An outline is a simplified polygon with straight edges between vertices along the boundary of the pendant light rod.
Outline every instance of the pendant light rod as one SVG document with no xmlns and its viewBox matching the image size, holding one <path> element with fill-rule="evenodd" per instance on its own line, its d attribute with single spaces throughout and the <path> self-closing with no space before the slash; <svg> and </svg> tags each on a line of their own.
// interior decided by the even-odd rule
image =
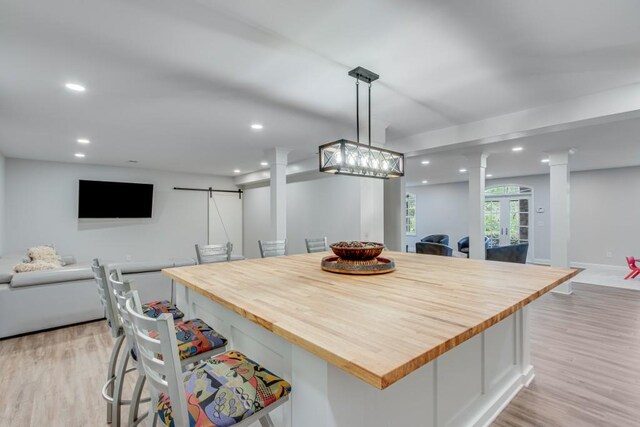
<svg viewBox="0 0 640 427">
<path fill-rule="evenodd" d="M 357 136 L 356 140 L 359 144 L 360 140 L 359 119 L 359 80 L 360 79 L 356 78 L 356 118 Z"/>
<path fill-rule="evenodd" d="M 371 134 L 371 88 L 372 84 L 370 83 L 369 83 L 368 92 L 368 130 L 369 146 L 371 146 L 372 139 Z"/>
</svg>

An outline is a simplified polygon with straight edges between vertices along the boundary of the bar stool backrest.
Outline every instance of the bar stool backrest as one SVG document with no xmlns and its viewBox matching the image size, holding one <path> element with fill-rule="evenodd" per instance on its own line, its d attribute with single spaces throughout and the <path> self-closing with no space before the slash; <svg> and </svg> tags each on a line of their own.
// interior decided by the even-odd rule
<svg viewBox="0 0 640 427">
<path fill-rule="evenodd" d="M 198 264 L 203 264 L 230 261 L 233 247 L 232 242 L 228 242 L 225 244 L 219 244 L 203 245 L 197 244 L 195 245 Z"/>
<path fill-rule="evenodd" d="M 152 390 L 151 394 L 154 398 L 152 402 L 156 401 L 160 393 L 164 393 L 168 395 L 171 402 L 173 420 L 176 427 L 188 427 L 190 424 L 180 362 L 173 318 L 171 314 L 165 313 L 155 319 L 144 316 L 141 312 L 141 305 L 137 291 L 132 291 L 127 294 L 126 303 L 126 309 L 132 328 L 133 335 L 147 380 Z"/>
<path fill-rule="evenodd" d="M 282 240 L 276 240 L 272 241 L 258 240 L 261 256 L 262 258 L 287 255 L 287 239 Z"/>
<path fill-rule="evenodd" d="M 305 241 L 307 253 L 323 252 L 328 250 L 327 237 L 323 237 L 321 238 L 306 238 Z"/>
<path fill-rule="evenodd" d="M 129 315 L 126 309 L 127 294 L 132 290 L 132 281 L 128 279 L 122 279 L 122 274 L 119 268 L 109 274 L 109 281 L 114 299 L 116 312 L 126 338 L 127 346 L 129 352 L 137 353 L 137 351 L 134 347 L 135 340 Z M 134 359 L 135 364 L 139 369 L 139 360 L 136 355 Z"/>
<path fill-rule="evenodd" d="M 111 335 L 115 338 L 119 337 L 122 333 L 121 324 L 119 320 L 119 317 L 116 312 L 115 303 L 112 293 L 110 291 L 107 276 L 107 267 L 101 264 L 97 258 L 92 261 L 91 268 L 95 278 L 99 297 L 101 304 L 104 309 Z"/>
</svg>

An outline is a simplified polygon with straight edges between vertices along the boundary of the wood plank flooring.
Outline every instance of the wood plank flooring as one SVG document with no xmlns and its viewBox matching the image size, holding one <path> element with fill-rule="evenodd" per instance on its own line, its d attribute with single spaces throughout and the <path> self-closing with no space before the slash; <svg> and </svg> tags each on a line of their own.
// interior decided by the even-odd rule
<svg viewBox="0 0 640 427">
<path fill-rule="evenodd" d="M 569 296 L 549 294 L 532 306 L 530 312 L 532 361 L 537 375 L 530 387 L 523 389 L 502 413 L 493 425 L 497 427 L 514 426 L 640 426 L 640 292 L 594 285 L 574 284 L 574 294 Z"/>
<path fill-rule="evenodd" d="M 573 296 L 547 295 L 534 304 L 530 310 L 532 361 L 536 370 L 536 378 L 530 387 L 521 391 L 492 425 L 499 427 L 510 426 L 640 426 L 640 292 L 599 286 L 575 284 Z M 0 425 L 13 427 L 42 426 L 61 427 L 105 426 L 105 405 L 100 395 L 112 342 L 104 320 L 0 341 Z M 133 384 L 127 384 L 129 394 Z"/>
</svg>

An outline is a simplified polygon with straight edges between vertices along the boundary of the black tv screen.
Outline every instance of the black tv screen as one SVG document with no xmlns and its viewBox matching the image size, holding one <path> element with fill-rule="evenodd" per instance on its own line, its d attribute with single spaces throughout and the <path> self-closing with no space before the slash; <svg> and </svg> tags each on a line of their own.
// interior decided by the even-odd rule
<svg viewBox="0 0 640 427">
<path fill-rule="evenodd" d="M 80 180 L 79 189 L 78 218 L 152 218 L 153 185 L 149 184 Z"/>
</svg>

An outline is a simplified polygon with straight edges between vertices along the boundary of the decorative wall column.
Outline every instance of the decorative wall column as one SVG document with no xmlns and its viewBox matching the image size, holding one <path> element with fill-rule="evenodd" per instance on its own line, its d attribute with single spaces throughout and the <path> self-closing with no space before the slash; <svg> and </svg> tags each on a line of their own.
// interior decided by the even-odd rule
<svg viewBox="0 0 640 427">
<path fill-rule="evenodd" d="M 550 153 L 549 157 L 550 175 L 550 245 L 551 266 L 556 267 L 568 268 L 570 263 L 569 252 L 570 230 L 570 179 L 569 162 L 570 150 L 560 152 Z M 572 282 L 568 281 L 552 290 L 556 293 L 567 294 L 572 294 Z"/>
<path fill-rule="evenodd" d="M 471 161 L 468 167 L 469 183 L 469 204 L 468 208 L 469 238 L 469 258 L 485 260 L 485 247 L 484 243 L 485 233 L 485 217 L 484 198 L 485 188 L 486 162 L 488 155 L 483 153 L 472 154 L 466 157 Z"/>
<path fill-rule="evenodd" d="M 268 155 L 270 166 L 270 234 L 272 239 L 277 240 L 282 240 L 286 238 L 286 213 L 287 209 L 286 182 L 286 172 L 288 151 L 280 147 L 274 147 L 274 149 L 270 150 Z"/>
<path fill-rule="evenodd" d="M 405 210 L 406 198 L 406 179 L 402 177 L 386 180 L 384 182 L 384 242 L 388 249 L 396 251 L 400 251 L 404 252 L 405 248 L 406 234 L 406 214 Z"/>
</svg>

